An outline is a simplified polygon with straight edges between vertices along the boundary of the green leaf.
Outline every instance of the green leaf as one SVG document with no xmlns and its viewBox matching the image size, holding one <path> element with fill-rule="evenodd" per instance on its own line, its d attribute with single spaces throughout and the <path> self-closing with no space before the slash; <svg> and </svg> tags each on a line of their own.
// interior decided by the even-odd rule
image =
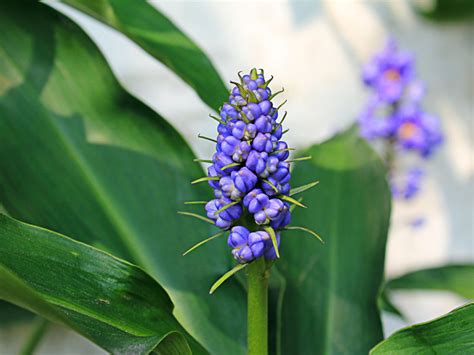
<svg viewBox="0 0 474 355">
<path fill-rule="evenodd" d="M 69 326 L 109 352 L 116 353 L 125 353 L 130 352 L 146 354 L 154 350 L 170 353 L 170 349 L 182 349 L 178 354 L 190 354 L 189 341 L 194 353 L 206 353 L 201 347 L 187 335 L 172 314 L 173 306 L 167 294 L 152 278 L 139 268 L 98 250 L 50 231 L 22 223 L 0 214 L 0 298 L 26 308 L 50 320 L 62 323 Z M 162 343 L 169 336 L 173 337 Z"/>
<path fill-rule="evenodd" d="M 246 319 L 245 292 L 237 280 L 231 279 L 213 296 L 209 296 L 208 287 L 219 276 L 226 272 L 232 264 L 230 251 L 226 243 L 211 243 L 198 253 L 182 257 L 183 250 L 215 232 L 215 227 L 189 217 L 176 214 L 185 201 L 209 200 L 212 194 L 207 184 L 192 186 L 190 181 L 204 175 L 201 167 L 192 161 L 195 157 L 186 142 L 163 118 L 127 93 L 117 82 L 98 49 L 77 25 L 46 5 L 35 2 L 0 1 L 0 200 L 12 217 L 50 229 L 100 248 L 141 266 L 160 283 L 170 296 L 175 306 L 175 315 L 188 332 L 212 353 L 241 354 L 245 352 L 245 323 Z M 189 212 L 204 213 L 203 206 L 184 206 Z M 229 317 L 229 308 L 234 314 Z"/>
<path fill-rule="evenodd" d="M 228 97 L 228 91 L 212 63 L 203 51 L 165 16 L 146 1 L 126 0 L 62 0 L 66 3 L 92 16 L 100 21 L 121 32 L 132 40 L 178 75 L 193 88 L 203 101 L 216 111 Z"/>
<path fill-rule="evenodd" d="M 210 289 L 209 294 L 213 294 L 221 285 L 236 273 L 241 270 L 247 266 L 247 264 L 237 264 L 230 270 L 223 275 L 212 285 Z"/>
<path fill-rule="evenodd" d="M 390 213 L 390 193 L 385 178 L 385 170 L 383 164 L 366 142 L 357 136 L 357 132 L 353 129 L 323 143 L 312 147 L 301 154 L 313 156 L 312 160 L 296 166 L 292 174 L 292 185 L 299 186 L 316 179 L 320 181 L 319 188 L 306 191 L 303 196 L 308 209 L 295 209 L 291 225 L 302 225 L 321 234 L 325 241 L 325 245 L 303 235 L 307 232 L 295 230 L 281 233 L 281 257 L 276 264 L 280 272 L 286 279 L 286 290 L 283 298 L 281 340 L 281 354 L 301 354 L 309 352 L 316 354 L 365 354 L 383 338 L 382 328 L 377 303 L 378 291 L 383 280 L 384 256 Z"/>
<path fill-rule="evenodd" d="M 376 346 L 370 352 L 371 355 L 389 354 L 471 354 L 474 347 L 474 333 L 472 327 L 474 323 L 474 303 L 470 303 L 459 308 L 441 317 L 431 321 L 411 326 L 398 331 Z"/>
<path fill-rule="evenodd" d="M 433 268 L 418 270 L 390 280 L 386 283 L 385 288 L 387 292 L 395 290 L 439 290 L 450 291 L 468 299 L 474 299 L 474 265 L 467 264 L 465 265 L 449 265 Z"/>
</svg>

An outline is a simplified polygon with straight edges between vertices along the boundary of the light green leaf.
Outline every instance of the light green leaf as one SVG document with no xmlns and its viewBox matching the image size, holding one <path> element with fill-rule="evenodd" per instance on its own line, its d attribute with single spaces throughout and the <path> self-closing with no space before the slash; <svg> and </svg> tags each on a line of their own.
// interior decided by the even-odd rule
<svg viewBox="0 0 474 355">
<path fill-rule="evenodd" d="M 98 49 L 77 25 L 46 5 L 35 2 L 0 1 L 0 200 L 12 217 L 56 231 L 100 248 L 141 266 L 158 281 L 170 296 L 175 306 L 175 316 L 192 335 L 212 353 L 243 354 L 245 350 L 245 293 L 238 281 L 232 278 L 213 296 L 208 295 L 208 286 L 220 275 L 226 272 L 232 264 L 229 247 L 224 243 L 211 243 L 198 253 L 182 257 L 183 250 L 215 232 L 215 227 L 189 217 L 176 214 L 185 201 L 209 200 L 212 194 L 207 185 L 191 186 L 190 181 L 204 175 L 202 169 L 192 161 L 195 157 L 183 138 L 160 116 L 124 91 L 117 82 Z M 190 212 L 203 213 L 203 206 L 184 206 Z M 229 308 L 234 314 L 229 317 Z"/>
<path fill-rule="evenodd" d="M 359 138 L 353 129 L 335 137 L 324 143 L 312 147 L 301 154 L 313 156 L 312 160 L 296 166 L 292 174 L 292 185 L 299 186 L 316 179 L 320 181 L 319 188 L 305 191 L 302 195 L 308 208 L 294 210 L 291 226 L 301 225 L 317 231 L 324 237 L 324 245 L 311 238 L 296 234 L 307 232 L 295 230 L 281 233 L 281 257 L 275 265 L 286 280 L 286 289 L 283 299 L 281 339 L 281 354 L 302 354 L 310 352 L 316 354 L 365 354 L 383 338 L 382 328 L 377 303 L 377 295 L 383 279 L 384 257 L 390 211 L 390 193 L 385 178 L 385 170 L 382 163 L 366 142 Z"/>
<path fill-rule="evenodd" d="M 414 325 L 403 329 L 395 333 L 385 340 L 373 348 L 370 352 L 371 355 L 377 355 L 388 354 L 392 355 L 419 354 L 456 354 L 463 355 L 472 353 L 474 349 L 474 334 L 472 326 L 474 323 L 474 304 L 470 303 L 455 310 L 437 319 L 424 323 Z"/>
<path fill-rule="evenodd" d="M 468 299 L 474 299 L 474 265 L 467 264 L 463 265 L 449 265 L 433 268 L 419 270 L 405 274 L 399 277 L 390 280 L 386 283 L 385 288 L 387 292 L 395 290 L 439 290 L 450 291 Z"/>
<path fill-rule="evenodd" d="M 173 71 L 192 87 L 205 103 L 216 110 L 228 98 L 228 92 L 219 75 L 210 60 L 200 48 L 165 16 L 145 0 L 62 0 L 66 3 L 90 15 L 121 32 Z"/>
<path fill-rule="evenodd" d="M 28 309 L 50 320 L 62 323 L 72 328 L 109 352 L 145 354 L 155 350 L 171 354 L 173 349 L 181 349 L 175 354 L 192 354 L 187 341 L 189 341 L 194 353 L 207 353 L 192 338 L 188 336 L 173 316 L 173 306 L 166 292 L 149 276 L 139 268 L 98 250 L 50 231 L 22 223 L 0 214 L 0 298 Z"/>
</svg>

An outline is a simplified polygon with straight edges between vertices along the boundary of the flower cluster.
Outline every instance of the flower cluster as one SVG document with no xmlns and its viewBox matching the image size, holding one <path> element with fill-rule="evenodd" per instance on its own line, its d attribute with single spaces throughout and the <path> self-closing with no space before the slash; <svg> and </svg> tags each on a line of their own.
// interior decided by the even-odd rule
<svg viewBox="0 0 474 355">
<path fill-rule="evenodd" d="M 427 159 L 442 141 L 441 127 L 438 119 L 424 111 L 420 105 L 425 92 L 424 86 L 415 76 L 413 56 L 407 52 L 399 50 L 396 43 L 393 39 L 389 39 L 384 49 L 375 55 L 363 69 L 363 78 L 364 84 L 373 90 L 373 94 L 368 101 L 358 118 L 361 135 L 369 140 L 381 139 L 386 142 L 388 154 L 387 161 L 392 178 L 394 174 L 394 160 L 395 152 L 413 152 L 422 158 Z M 408 199 L 414 196 L 419 189 L 422 174 L 420 169 L 416 167 L 408 170 L 405 186 L 392 187 L 395 196 L 401 196 Z"/>
<path fill-rule="evenodd" d="M 259 74 L 255 68 L 247 75 L 239 76 L 240 80 L 231 91 L 228 101 L 220 108 L 220 117 L 215 118 L 219 123 L 217 129 L 216 151 L 212 157 L 212 163 L 208 168 L 208 177 L 206 178 L 213 189 L 215 198 L 208 202 L 205 207 L 207 215 L 218 227 L 230 231 L 228 243 L 236 260 L 241 263 L 247 263 L 262 256 L 268 259 L 275 259 L 276 253 L 271 236 L 279 243 L 279 230 L 288 225 L 291 218 L 289 203 L 290 182 L 291 176 L 289 163 L 285 160 L 289 157 L 289 149 L 287 144 L 281 140 L 283 134 L 282 127 L 284 116 L 278 122 L 279 108 L 273 105 L 272 100 L 277 93 L 273 94 L 268 86 L 271 80 L 266 81 L 262 70 Z"/>
</svg>

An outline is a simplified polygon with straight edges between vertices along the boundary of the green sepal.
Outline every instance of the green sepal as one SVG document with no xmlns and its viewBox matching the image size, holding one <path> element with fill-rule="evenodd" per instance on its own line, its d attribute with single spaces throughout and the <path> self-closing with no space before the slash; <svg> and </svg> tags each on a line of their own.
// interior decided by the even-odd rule
<svg viewBox="0 0 474 355">
<path fill-rule="evenodd" d="M 278 193 L 279 191 L 277 187 L 272 183 L 269 181 L 265 179 L 262 179 L 262 181 L 268 184 L 274 191 Z"/>
<path fill-rule="evenodd" d="M 273 76 L 271 76 L 271 78 L 264 83 L 261 87 L 261 88 L 266 89 L 273 79 Z"/>
<path fill-rule="evenodd" d="M 239 271 L 246 267 L 249 264 L 238 264 L 233 268 L 220 277 L 212 286 L 209 293 L 211 294 L 214 293 L 217 288 L 229 278 Z"/>
<path fill-rule="evenodd" d="M 288 226 L 283 229 L 285 230 L 300 230 L 308 233 L 312 235 L 317 238 L 320 242 L 324 244 L 324 240 L 315 232 L 309 229 L 309 228 L 297 226 Z"/>
<path fill-rule="evenodd" d="M 217 140 L 204 136 L 199 133 L 198 135 L 198 139 L 199 138 L 210 141 L 216 143 L 217 143 Z"/>
<path fill-rule="evenodd" d="M 269 226 L 264 227 L 264 228 L 269 234 L 272 241 L 273 246 L 275 249 L 276 254 L 277 258 L 280 258 L 279 250 L 275 232 L 273 228 Z"/>
<path fill-rule="evenodd" d="M 292 196 L 299 193 L 303 192 L 319 184 L 319 181 L 315 181 L 293 189 L 291 189 L 289 195 Z"/>
<path fill-rule="evenodd" d="M 284 91 L 284 88 L 281 89 L 281 90 L 271 95 L 268 100 L 271 100 L 281 93 L 285 92 Z"/>
<path fill-rule="evenodd" d="M 182 255 L 184 256 L 188 254 L 192 251 L 203 245 L 208 242 L 224 234 L 226 232 L 220 232 L 216 234 L 215 234 L 210 237 L 205 239 L 206 240 L 201 241 L 190 248 L 185 252 Z"/>
<path fill-rule="evenodd" d="M 217 176 L 206 176 L 208 177 L 203 177 L 195 180 L 191 182 L 191 184 L 195 184 L 206 181 L 218 180 L 221 178 Z"/>
<path fill-rule="evenodd" d="M 307 206 L 306 206 L 300 202 L 286 195 L 284 195 L 280 196 L 281 199 L 288 202 L 303 208 L 307 208 Z"/>
<path fill-rule="evenodd" d="M 236 166 L 240 166 L 242 164 L 235 162 L 228 164 L 222 167 L 221 170 L 224 170 L 228 168 Z"/>
<path fill-rule="evenodd" d="M 270 155 L 273 155 L 281 152 L 288 151 L 293 151 L 297 149 L 294 148 L 287 148 L 283 149 L 277 150 L 271 153 Z"/>
<path fill-rule="evenodd" d="M 258 78 L 258 74 L 256 68 L 253 68 L 250 73 L 250 76 L 251 80 L 256 80 Z"/>
<path fill-rule="evenodd" d="M 236 201 L 232 202 L 226 205 L 219 209 L 215 212 L 214 213 L 215 216 L 229 208 L 240 202 L 241 201 Z"/>
<path fill-rule="evenodd" d="M 187 205 L 191 205 L 206 204 L 209 202 L 207 201 L 185 201 L 184 204 Z"/>
<path fill-rule="evenodd" d="M 183 211 L 178 211 L 177 213 L 181 215 L 190 216 L 198 219 L 202 221 L 204 221 L 213 225 L 215 225 L 214 221 L 213 221 L 210 219 L 195 213 Z"/>
</svg>

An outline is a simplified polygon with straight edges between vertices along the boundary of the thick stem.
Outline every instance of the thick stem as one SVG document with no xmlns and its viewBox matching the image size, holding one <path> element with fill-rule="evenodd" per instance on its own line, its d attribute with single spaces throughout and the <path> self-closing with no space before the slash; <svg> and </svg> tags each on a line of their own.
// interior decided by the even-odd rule
<svg viewBox="0 0 474 355">
<path fill-rule="evenodd" d="M 268 286 L 269 270 L 266 265 L 264 258 L 260 258 L 249 264 L 247 268 L 248 292 L 248 355 L 268 355 Z"/>
</svg>

